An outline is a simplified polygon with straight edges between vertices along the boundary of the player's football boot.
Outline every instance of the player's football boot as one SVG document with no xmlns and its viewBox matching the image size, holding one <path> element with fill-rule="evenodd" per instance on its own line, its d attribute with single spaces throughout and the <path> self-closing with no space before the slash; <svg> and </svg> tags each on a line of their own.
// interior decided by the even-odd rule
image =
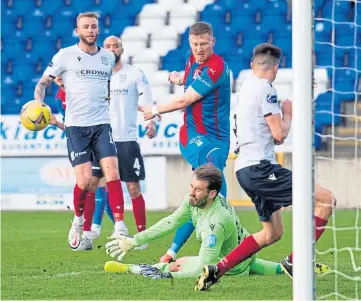
<svg viewBox="0 0 361 301">
<path fill-rule="evenodd" d="M 293 265 L 291 261 L 289 256 L 286 257 L 286 258 L 282 260 L 281 264 L 281 268 L 285 274 L 286 274 L 290 277 L 293 278 Z M 316 275 L 317 273 L 318 275 L 327 273 L 331 271 L 331 268 L 324 264 L 320 263 L 315 263 L 314 267 L 314 271 Z"/>
<path fill-rule="evenodd" d="M 91 231 L 86 231 L 88 232 L 84 232 L 80 240 L 79 246 L 75 249 L 72 250 L 77 251 L 83 251 L 92 250 L 93 246 L 93 239 L 95 239 L 97 237 L 95 233 Z"/>
<path fill-rule="evenodd" d="M 169 263 L 174 262 L 174 260 L 171 255 L 167 254 L 166 254 L 162 256 L 159 261 L 161 263 Z"/>
<path fill-rule="evenodd" d="M 219 281 L 217 277 L 218 269 L 217 265 L 205 265 L 203 268 L 201 275 L 199 276 L 196 282 L 195 289 L 197 291 L 201 291 L 208 290 L 211 286 Z"/>
<path fill-rule="evenodd" d="M 81 240 L 82 230 L 82 225 L 81 225 L 77 223 L 73 222 L 70 230 L 68 236 L 68 244 L 71 249 L 77 249 L 79 246 Z"/>
<path fill-rule="evenodd" d="M 293 278 L 293 265 L 291 261 L 290 256 L 288 256 L 282 260 L 280 264 L 281 266 L 282 271 L 291 278 Z"/>
<path fill-rule="evenodd" d="M 148 249 L 148 243 L 141 245 L 134 248 L 134 250 L 144 250 Z"/>
<path fill-rule="evenodd" d="M 105 272 L 114 273 L 128 273 L 130 270 L 130 266 L 133 266 L 130 264 L 125 264 L 115 261 L 107 261 L 104 266 L 104 270 Z"/>
<path fill-rule="evenodd" d="M 331 272 L 331 268 L 324 264 L 320 263 L 315 263 L 315 274 L 319 274 L 318 275 L 327 273 Z"/>
</svg>

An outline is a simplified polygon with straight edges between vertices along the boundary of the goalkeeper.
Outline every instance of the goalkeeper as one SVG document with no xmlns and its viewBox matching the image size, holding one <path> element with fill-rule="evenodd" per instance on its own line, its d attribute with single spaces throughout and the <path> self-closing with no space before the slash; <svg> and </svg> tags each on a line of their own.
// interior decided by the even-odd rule
<svg viewBox="0 0 361 301">
<path fill-rule="evenodd" d="M 180 227 L 191 219 L 196 230 L 196 238 L 202 244 L 198 256 L 182 257 L 171 263 L 159 263 L 152 266 L 144 264 L 139 265 L 125 264 L 114 261 L 106 262 L 104 269 L 108 272 L 127 272 L 144 275 L 154 279 L 165 278 L 178 278 L 195 277 L 199 275 L 203 265 L 214 264 L 221 259 L 239 244 L 249 233 L 240 223 L 239 219 L 233 207 L 222 196 L 218 195 L 222 185 L 222 172 L 214 166 L 206 164 L 195 170 L 190 186 L 190 193 L 186 196 L 178 209 L 172 214 L 166 217 L 148 229 L 137 234 L 133 237 L 118 235 L 113 236 L 114 240 L 106 243 L 106 253 L 121 262 L 125 254 L 136 247 L 161 238 Z M 257 258 L 255 253 L 252 257 L 231 269 L 227 274 L 232 275 L 240 274 L 245 275 L 255 274 L 262 275 L 270 275 L 283 274 L 280 264 L 263 260 Z"/>
</svg>

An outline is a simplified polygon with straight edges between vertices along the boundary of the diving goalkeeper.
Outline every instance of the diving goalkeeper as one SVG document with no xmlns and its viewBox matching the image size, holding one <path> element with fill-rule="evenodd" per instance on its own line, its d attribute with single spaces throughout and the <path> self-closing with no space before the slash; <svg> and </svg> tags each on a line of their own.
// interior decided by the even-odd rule
<svg viewBox="0 0 361 301">
<path fill-rule="evenodd" d="M 218 194 L 222 185 L 222 172 L 212 165 L 208 164 L 200 167 L 195 170 L 190 186 L 190 193 L 186 196 L 178 209 L 172 214 L 166 217 L 148 229 L 137 234 L 133 237 L 118 235 L 113 236 L 114 240 L 106 243 L 106 253 L 121 262 L 125 254 L 136 247 L 160 238 L 175 230 L 191 219 L 196 230 L 196 238 L 202 244 L 198 256 L 182 257 L 171 263 L 159 263 L 151 266 L 143 264 L 139 265 L 125 264 L 114 261 L 106 262 L 104 269 L 108 272 L 127 272 L 144 275 L 154 279 L 165 278 L 185 278 L 198 276 L 202 269 L 203 265 L 216 263 L 240 243 L 249 233 L 241 224 L 233 206 L 228 203 L 225 198 Z M 227 274 L 232 275 L 238 274 L 247 275 L 253 274 L 266 275 L 283 274 L 278 263 L 258 259 L 255 253 L 252 257 L 231 269 Z"/>
</svg>

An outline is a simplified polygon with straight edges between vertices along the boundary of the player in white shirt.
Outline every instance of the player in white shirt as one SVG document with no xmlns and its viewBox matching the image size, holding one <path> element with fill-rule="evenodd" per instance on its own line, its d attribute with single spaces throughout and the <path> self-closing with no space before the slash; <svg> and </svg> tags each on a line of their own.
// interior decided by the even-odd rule
<svg viewBox="0 0 361 301">
<path fill-rule="evenodd" d="M 242 262 L 263 248 L 276 242 L 282 237 L 283 229 L 282 223 L 281 208 L 292 204 L 292 172 L 278 164 L 275 158 L 274 144 L 282 144 L 289 132 L 292 118 L 292 103 L 288 100 L 283 101 L 281 107 L 278 102 L 277 93 L 271 82 L 275 80 L 281 55 L 281 49 L 272 44 L 265 43 L 257 45 L 253 51 L 253 59 L 251 65 L 253 74 L 245 80 L 238 94 L 238 104 L 236 110 L 237 118 L 236 118 L 239 154 L 235 164 L 236 175 L 240 185 L 252 200 L 263 226 L 262 230 L 247 237 L 225 257 L 215 265 L 205 266 L 197 284 L 198 290 L 206 290 L 231 268 Z M 317 184 L 315 190 L 315 210 L 314 210 L 316 230 L 315 236 L 316 240 L 321 236 L 336 204 L 333 194 Z M 284 272 L 293 277 L 292 253 L 280 262 Z"/>
<path fill-rule="evenodd" d="M 123 53 L 122 43 L 118 37 L 110 36 L 104 40 L 104 48 L 114 53 L 116 60 L 115 66 L 113 67 L 110 85 L 110 110 L 111 124 L 113 131 L 113 136 L 118 152 L 119 171 L 121 180 L 125 182 L 132 201 L 133 212 L 138 232 L 145 230 L 146 224 L 145 203 L 141 192 L 140 181 L 145 179 L 145 172 L 143 158 L 137 140 L 137 112 L 140 107 L 153 105 L 151 91 L 151 87 L 144 73 L 137 68 L 128 64 L 122 62 L 121 57 Z M 100 236 L 102 218 L 107 193 L 103 187 L 98 187 L 96 193 L 96 207 L 93 222 L 92 229 Z M 93 161 L 93 177 L 91 190 L 95 190 L 103 176 L 102 172 L 97 161 Z M 147 131 L 146 135 L 150 138 L 154 137 L 156 133 L 156 123 L 152 120 L 146 124 Z M 122 219 L 122 227 L 121 231 L 127 236 L 128 230 Z M 111 214 L 107 211 L 108 215 L 112 218 Z"/>
<path fill-rule="evenodd" d="M 54 56 L 37 85 L 34 93 L 35 99 L 43 102 L 46 89 L 57 76 L 61 76 L 65 87 L 67 106 L 65 115 L 68 155 L 74 169 L 76 180 L 74 191 L 74 208 L 75 214 L 68 238 L 69 246 L 74 250 L 86 250 L 92 248 L 92 241 L 97 235 L 91 231 L 91 227 L 95 204 L 95 195 L 89 189 L 92 176 L 92 156 L 99 160 L 101 168 L 104 172 L 109 195 L 110 204 L 115 220 L 114 232 L 119 232 L 121 228 L 121 217 L 124 211 L 124 201 L 118 169 L 117 151 L 112 136 L 112 130 L 110 125 L 109 106 L 110 83 L 112 69 L 115 63 L 115 57 L 113 53 L 96 45 L 97 38 L 99 34 L 98 15 L 90 12 L 78 14 L 76 32 L 79 36 L 79 43 L 73 46 L 62 49 Z"/>
</svg>

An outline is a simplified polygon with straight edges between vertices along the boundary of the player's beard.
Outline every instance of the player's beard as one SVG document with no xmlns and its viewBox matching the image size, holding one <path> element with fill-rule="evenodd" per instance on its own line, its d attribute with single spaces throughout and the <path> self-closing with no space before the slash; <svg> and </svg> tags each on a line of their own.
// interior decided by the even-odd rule
<svg viewBox="0 0 361 301">
<path fill-rule="evenodd" d="M 114 53 L 115 57 L 115 63 L 116 63 L 120 60 L 121 56 Z"/>
<path fill-rule="evenodd" d="M 95 37 L 93 42 L 90 42 L 88 41 L 86 36 L 84 35 L 79 35 L 80 38 L 83 43 L 89 46 L 91 46 L 95 45 L 97 40 L 98 34 L 95 34 Z"/>
<path fill-rule="evenodd" d="M 194 195 L 191 195 L 190 198 L 190 202 L 189 202 L 191 206 L 199 208 L 202 208 L 206 206 L 208 199 L 208 195 L 201 199 L 196 198 Z"/>
</svg>

